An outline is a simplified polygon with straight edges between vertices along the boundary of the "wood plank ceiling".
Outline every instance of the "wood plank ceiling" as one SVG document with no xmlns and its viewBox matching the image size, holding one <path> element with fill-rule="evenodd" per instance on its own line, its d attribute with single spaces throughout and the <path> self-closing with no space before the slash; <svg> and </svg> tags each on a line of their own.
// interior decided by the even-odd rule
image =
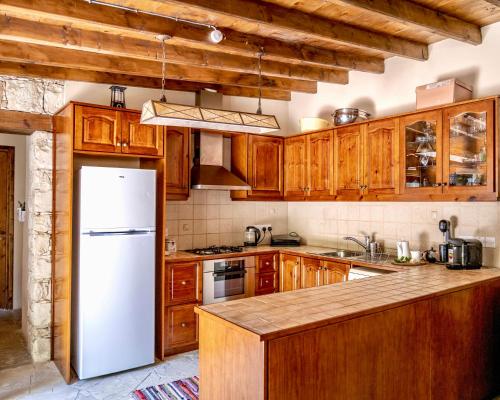
<svg viewBox="0 0 500 400">
<path fill-rule="evenodd" d="M 348 84 L 348 71 L 355 70 L 378 74 L 384 72 L 384 60 L 395 55 L 424 62 L 428 57 L 428 45 L 447 38 L 478 46 L 482 40 L 480 27 L 500 21 L 500 0 L 304 0 L 269 0 L 263 1 L 229 0 L 0 0 L 0 74 L 32 76 L 157 88 L 161 86 L 161 47 L 156 35 L 167 34 L 173 37 L 167 43 L 167 89 L 193 91 L 208 88 L 230 95 L 256 97 L 260 80 L 263 97 L 288 101 L 293 91 L 315 93 L 319 82 Z M 208 40 L 209 27 L 179 20 L 175 18 L 216 26 L 224 33 L 224 40 L 217 45 Z M 263 78 L 259 80 L 257 55 L 261 49 L 264 53 L 262 65 Z"/>
</svg>

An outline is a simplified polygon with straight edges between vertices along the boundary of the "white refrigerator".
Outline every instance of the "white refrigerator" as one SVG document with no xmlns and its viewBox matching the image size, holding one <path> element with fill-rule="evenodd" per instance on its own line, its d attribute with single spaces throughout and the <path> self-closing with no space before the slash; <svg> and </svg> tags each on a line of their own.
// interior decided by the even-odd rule
<svg viewBox="0 0 500 400">
<path fill-rule="evenodd" d="M 72 335 L 72 364 L 80 379 L 85 379 L 154 363 L 155 258 L 156 194 L 156 172 L 151 170 L 94 167 L 84 166 L 78 172 L 75 190 L 74 238 L 73 249 L 74 253 L 72 303 L 73 320 Z"/>
</svg>

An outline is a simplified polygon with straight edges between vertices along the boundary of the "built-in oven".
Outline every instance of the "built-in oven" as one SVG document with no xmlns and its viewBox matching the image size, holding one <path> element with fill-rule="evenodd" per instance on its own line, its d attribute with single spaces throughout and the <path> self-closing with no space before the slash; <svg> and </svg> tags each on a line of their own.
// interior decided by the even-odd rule
<svg viewBox="0 0 500 400">
<path fill-rule="evenodd" d="M 239 257 L 233 258 L 203 261 L 203 304 L 209 304 L 249 297 L 253 296 L 255 291 L 255 257 Z"/>
</svg>

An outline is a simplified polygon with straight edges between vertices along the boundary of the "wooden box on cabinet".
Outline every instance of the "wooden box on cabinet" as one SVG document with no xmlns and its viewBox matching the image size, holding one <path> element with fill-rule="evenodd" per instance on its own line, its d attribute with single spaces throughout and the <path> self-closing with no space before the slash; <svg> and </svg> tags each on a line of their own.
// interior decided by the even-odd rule
<svg viewBox="0 0 500 400">
<path fill-rule="evenodd" d="M 168 127 L 166 133 L 166 161 L 167 165 L 166 172 L 166 186 L 167 200 L 186 200 L 189 196 L 190 174 L 190 129 L 186 128 Z"/>
<path fill-rule="evenodd" d="M 232 154 L 231 172 L 250 185 L 251 189 L 247 191 L 232 191 L 230 196 L 234 199 L 250 199 L 279 200 L 283 198 L 283 138 L 277 137 L 246 134 L 233 134 L 231 142 Z"/>
<path fill-rule="evenodd" d="M 140 112 L 135 111 L 76 104 L 74 114 L 75 118 L 74 137 L 74 150 L 77 151 L 93 153 L 128 154 L 132 155 L 162 157 L 164 153 L 164 127 L 140 124 Z"/>
</svg>

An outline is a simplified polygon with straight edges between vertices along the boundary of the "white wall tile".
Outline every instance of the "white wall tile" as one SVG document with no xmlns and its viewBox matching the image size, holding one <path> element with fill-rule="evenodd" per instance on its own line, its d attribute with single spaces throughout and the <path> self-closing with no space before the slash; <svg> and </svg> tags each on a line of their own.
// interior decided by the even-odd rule
<svg viewBox="0 0 500 400">
<path fill-rule="evenodd" d="M 179 205 L 178 208 L 178 219 L 181 220 L 193 219 L 193 205 L 185 204 L 183 205 Z"/>
<path fill-rule="evenodd" d="M 207 234 L 220 233 L 219 224 L 219 219 L 208 219 L 207 222 Z"/>
<path fill-rule="evenodd" d="M 196 234 L 194 235 L 193 236 L 193 248 L 203 248 L 207 246 L 207 239 L 206 234 Z"/>
<path fill-rule="evenodd" d="M 204 234 L 208 233 L 207 232 L 207 220 L 205 219 L 195 219 L 193 223 L 193 233 L 197 235 Z"/>
<path fill-rule="evenodd" d="M 218 219 L 219 217 L 219 207 L 220 206 L 211 204 L 206 206 L 206 218 L 209 220 L 214 219 Z"/>
<path fill-rule="evenodd" d="M 207 218 L 206 209 L 206 204 L 195 204 L 194 207 L 193 218 L 196 219 L 205 219 Z"/>
<path fill-rule="evenodd" d="M 191 219 L 189 220 L 179 220 L 178 223 L 178 234 L 181 235 L 192 235 L 193 233 L 193 220 Z"/>
</svg>

